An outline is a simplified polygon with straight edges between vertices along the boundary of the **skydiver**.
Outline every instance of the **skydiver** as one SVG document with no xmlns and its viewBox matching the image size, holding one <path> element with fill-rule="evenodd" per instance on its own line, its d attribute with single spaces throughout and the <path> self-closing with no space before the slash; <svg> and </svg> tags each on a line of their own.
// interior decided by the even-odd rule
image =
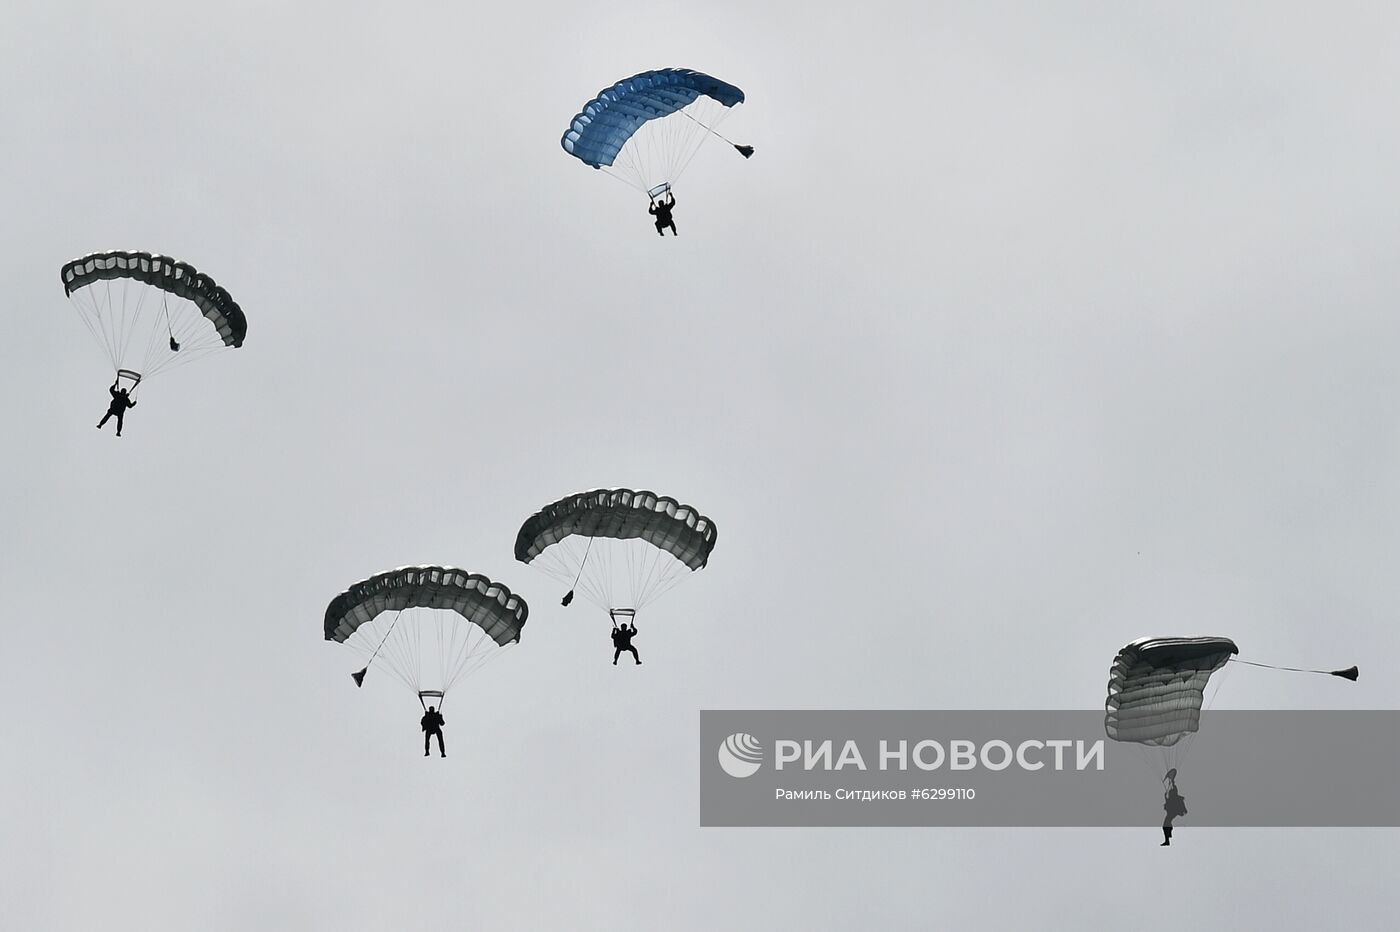
<svg viewBox="0 0 1400 932">
<path fill-rule="evenodd" d="M 128 408 L 134 408 L 138 403 L 131 399 L 127 389 L 118 387 L 118 381 L 114 381 L 109 390 L 112 399 L 107 412 L 96 426 L 100 430 L 111 417 L 116 416 L 116 436 L 121 437 L 124 414 Z"/>
<path fill-rule="evenodd" d="M 1187 815 L 1184 799 L 1179 792 L 1175 782 L 1177 770 L 1173 768 L 1168 771 L 1164 778 L 1166 789 L 1164 793 L 1164 803 L 1163 807 L 1166 814 L 1163 824 L 1164 841 L 1159 846 L 1170 846 L 1173 828 L 1172 823 L 1174 818 Z"/>
<path fill-rule="evenodd" d="M 424 735 L 425 747 L 424 756 L 430 756 L 429 746 L 432 737 L 436 736 L 439 746 L 441 757 L 445 758 L 444 738 L 441 730 L 446 721 L 441 713 L 436 710 L 434 706 L 429 706 L 420 723 Z"/>
<path fill-rule="evenodd" d="M 673 235 L 678 235 L 671 213 L 676 203 L 674 195 L 668 192 L 666 201 L 653 201 L 647 211 L 655 217 L 655 227 L 659 235 L 664 237 L 664 230 L 669 227 Z"/>
<path fill-rule="evenodd" d="M 620 627 L 615 626 L 612 634 L 612 638 L 615 649 L 613 665 L 616 665 L 621 654 L 625 651 L 631 652 L 636 666 L 641 664 L 636 648 L 632 646 L 631 639 L 638 633 L 634 620 L 629 628 L 628 623 L 624 622 Z"/>
</svg>

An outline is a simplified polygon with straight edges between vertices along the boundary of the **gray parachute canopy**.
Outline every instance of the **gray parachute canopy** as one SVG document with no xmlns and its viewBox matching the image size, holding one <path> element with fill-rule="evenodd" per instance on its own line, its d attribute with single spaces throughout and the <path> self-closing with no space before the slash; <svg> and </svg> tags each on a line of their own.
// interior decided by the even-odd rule
<svg viewBox="0 0 1400 932">
<path fill-rule="evenodd" d="M 355 584 L 332 600 L 326 611 L 324 623 L 325 639 L 344 643 L 361 625 L 369 623 L 382 613 L 415 608 L 451 610 L 482 629 L 496 644 L 503 646 L 518 641 L 528 615 L 528 604 L 505 586 L 480 575 L 445 566 L 409 566 L 378 574 Z"/>
<path fill-rule="evenodd" d="M 717 538 L 717 530 L 713 522 L 691 506 L 652 492 L 623 489 L 603 489 L 574 494 L 546 506 L 526 520 L 519 531 L 515 546 L 515 558 L 528 564 L 551 546 L 570 536 L 619 539 L 641 539 L 674 557 L 691 570 L 698 570 L 706 565 Z"/>
<path fill-rule="evenodd" d="M 577 588 L 591 602 L 608 611 L 613 618 L 630 616 L 693 572 L 706 566 L 718 536 L 714 523 L 695 508 L 654 492 L 625 489 L 598 489 L 571 495 L 544 507 L 525 521 L 518 533 L 514 551 L 517 561 L 530 563 L 571 587 L 562 604 L 569 605 Z"/>
<path fill-rule="evenodd" d="M 64 264 L 60 273 L 66 295 L 71 296 L 77 291 L 96 282 L 120 279 L 132 279 L 191 302 L 213 326 L 220 342 L 229 347 L 241 347 L 246 335 L 247 325 L 244 313 L 228 292 L 207 275 L 188 264 L 166 256 L 137 251 L 107 251 L 88 255 Z"/>
<path fill-rule="evenodd" d="M 1205 689 L 1211 674 L 1223 667 L 1238 650 L 1233 640 L 1221 637 L 1145 637 L 1131 642 L 1119 651 L 1111 667 L 1106 704 L 1105 731 L 1112 740 L 1169 748 L 1198 730 Z"/>
</svg>

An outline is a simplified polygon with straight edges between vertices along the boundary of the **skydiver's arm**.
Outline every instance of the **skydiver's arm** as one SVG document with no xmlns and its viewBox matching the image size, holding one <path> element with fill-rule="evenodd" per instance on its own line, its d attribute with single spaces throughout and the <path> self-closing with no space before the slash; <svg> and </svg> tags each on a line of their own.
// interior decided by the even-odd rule
<svg viewBox="0 0 1400 932">
<path fill-rule="evenodd" d="M 130 400 L 129 402 L 128 400 L 128 407 L 130 408 L 134 408 L 137 404 L 134 400 Z"/>
</svg>

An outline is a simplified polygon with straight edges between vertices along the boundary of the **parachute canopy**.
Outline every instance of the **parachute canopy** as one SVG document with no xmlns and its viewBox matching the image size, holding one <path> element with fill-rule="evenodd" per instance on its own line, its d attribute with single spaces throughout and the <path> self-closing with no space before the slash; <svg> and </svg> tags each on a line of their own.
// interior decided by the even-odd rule
<svg viewBox="0 0 1400 932">
<path fill-rule="evenodd" d="M 114 368 L 128 370 L 146 379 L 163 369 L 219 349 L 241 347 L 248 329 L 244 313 L 228 292 L 207 275 L 188 264 L 168 257 L 144 252 L 113 251 L 91 254 L 65 264 L 60 272 L 64 290 L 94 336 L 106 350 Z"/>
<path fill-rule="evenodd" d="M 446 566 L 411 566 L 380 573 L 352 585 L 330 602 L 324 617 L 324 639 L 348 644 L 368 655 L 370 663 L 379 660 L 406 685 L 424 695 L 442 695 L 463 676 L 518 640 L 529 613 L 527 603 L 504 586 L 481 575 Z"/>
<path fill-rule="evenodd" d="M 603 489 L 574 494 L 546 506 L 525 521 L 516 537 L 515 556 L 521 562 L 534 563 L 555 577 L 577 586 L 596 604 L 605 609 L 637 609 L 675 584 L 687 572 L 705 568 L 718 536 L 714 523 L 693 507 L 653 492 L 624 489 Z"/>
<path fill-rule="evenodd" d="M 745 97 L 741 89 L 704 73 L 688 69 L 670 68 L 643 72 L 615 83 L 583 106 L 560 141 L 565 151 L 595 169 L 617 169 L 613 174 L 642 191 L 658 190 L 678 177 L 719 122 Z M 736 147 L 746 158 L 752 154 L 752 147 Z"/>
<path fill-rule="evenodd" d="M 1169 748 L 1198 730 L 1205 688 L 1212 673 L 1220 669 L 1238 651 L 1234 642 L 1224 637 L 1145 637 L 1131 642 L 1120 650 L 1111 667 L 1106 704 L 1105 730 L 1112 740 Z"/>
<path fill-rule="evenodd" d="M 332 600 L 325 615 L 325 639 L 344 642 L 361 626 L 387 611 L 398 612 L 408 608 L 425 608 L 451 610 L 479 627 L 499 645 L 517 642 L 528 615 L 528 605 L 506 587 L 478 574 L 444 566 L 410 566 L 378 574 L 355 584 Z"/>
</svg>

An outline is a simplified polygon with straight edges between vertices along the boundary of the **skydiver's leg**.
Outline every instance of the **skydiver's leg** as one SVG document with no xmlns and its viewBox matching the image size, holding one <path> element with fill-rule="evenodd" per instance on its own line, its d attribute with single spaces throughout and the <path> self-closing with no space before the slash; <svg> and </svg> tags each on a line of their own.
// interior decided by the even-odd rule
<svg viewBox="0 0 1400 932">
<path fill-rule="evenodd" d="M 635 664 L 639 665 L 641 662 L 637 651 L 635 647 L 628 647 L 627 650 L 631 653 L 634 658 Z"/>
<path fill-rule="evenodd" d="M 669 225 L 671 231 L 673 236 L 678 234 L 673 220 Z"/>
<path fill-rule="evenodd" d="M 431 733 L 426 731 L 424 733 L 424 756 L 429 756 L 429 749 L 431 738 Z"/>
<path fill-rule="evenodd" d="M 444 737 L 442 731 L 437 731 L 436 735 L 441 757 L 445 758 L 445 752 Z"/>
<path fill-rule="evenodd" d="M 116 435 L 121 437 L 124 417 L 124 411 L 116 413 Z"/>
<path fill-rule="evenodd" d="M 100 421 L 96 425 L 98 429 L 102 428 L 112 416 L 112 412 L 109 410 Z"/>
<path fill-rule="evenodd" d="M 659 220 L 655 222 L 655 227 L 659 236 L 664 236 L 664 226 Z"/>
</svg>

